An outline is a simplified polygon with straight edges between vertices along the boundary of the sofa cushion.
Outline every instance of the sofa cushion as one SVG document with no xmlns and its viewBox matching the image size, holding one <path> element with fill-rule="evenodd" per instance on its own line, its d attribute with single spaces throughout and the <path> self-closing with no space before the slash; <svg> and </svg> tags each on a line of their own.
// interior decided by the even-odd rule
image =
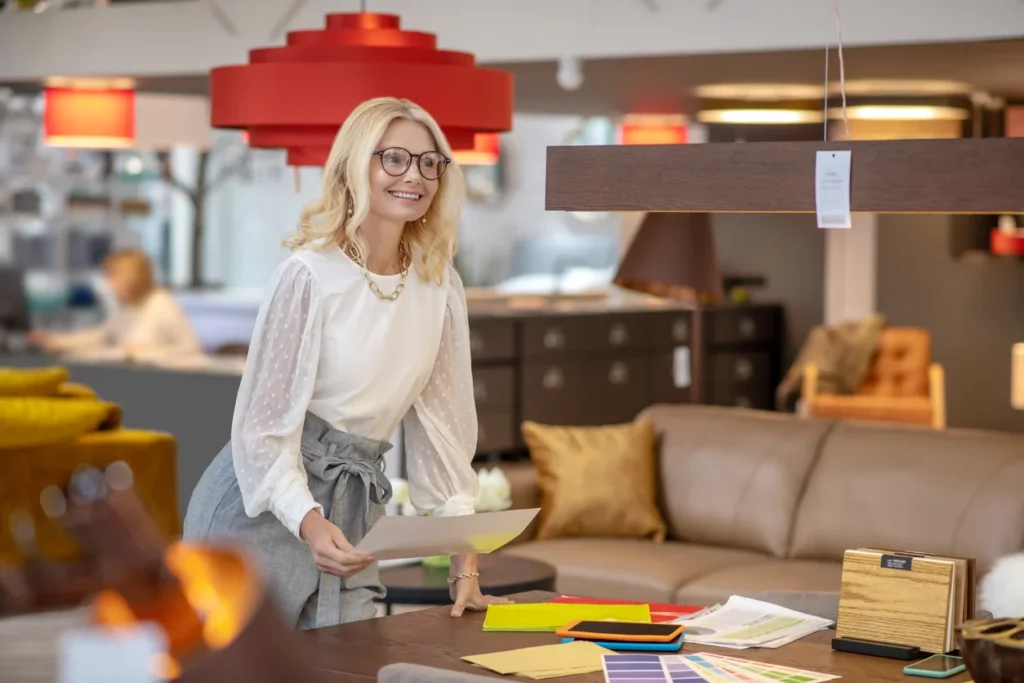
<svg viewBox="0 0 1024 683">
<path fill-rule="evenodd" d="M 840 561 L 846 548 L 873 547 L 928 552 L 975 558 L 982 572 L 998 557 L 1022 549 L 1021 526 L 1024 510 L 1024 436 L 976 430 L 937 430 L 913 426 L 879 425 L 852 422 L 839 424 L 826 442 L 798 510 L 790 555 L 796 558 Z"/>
<path fill-rule="evenodd" d="M 653 424 L 645 419 L 631 423 L 602 426 L 555 426 L 526 421 L 522 423 L 522 432 L 539 475 L 542 500 L 537 537 L 543 539 L 562 537 L 600 537 L 645 538 L 661 542 L 665 536 L 666 526 L 657 505 L 655 434 Z"/>
<path fill-rule="evenodd" d="M 771 559 L 723 567 L 684 584 L 675 592 L 674 601 L 680 604 L 708 604 L 723 603 L 733 595 L 757 598 L 759 594 L 769 591 L 807 591 L 840 592 L 842 566 L 839 562 L 783 560 Z"/>
<path fill-rule="evenodd" d="M 557 590 L 564 594 L 611 599 L 670 602 L 680 585 L 729 565 L 754 563 L 766 559 L 764 555 L 748 551 L 672 542 L 657 544 L 647 540 L 626 539 L 589 538 L 585 539 L 556 539 L 527 542 L 507 547 L 503 552 L 547 562 L 557 568 Z"/>
<path fill-rule="evenodd" d="M 652 419 L 660 436 L 662 504 L 669 526 L 670 538 L 698 544 L 719 545 L 784 556 L 788 545 L 794 512 L 820 445 L 834 423 L 824 421 L 800 420 L 788 414 L 710 406 L 678 406 L 658 405 L 645 410 L 642 416 Z"/>
</svg>

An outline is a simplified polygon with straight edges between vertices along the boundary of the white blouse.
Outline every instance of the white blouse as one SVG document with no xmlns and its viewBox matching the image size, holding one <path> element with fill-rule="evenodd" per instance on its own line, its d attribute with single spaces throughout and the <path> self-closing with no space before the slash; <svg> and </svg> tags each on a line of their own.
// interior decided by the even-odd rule
<svg viewBox="0 0 1024 683">
<path fill-rule="evenodd" d="M 403 422 L 410 498 L 418 512 L 445 515 L 473 514 L 478 480 L 470 464 L 477 446 L 477 423 L 472 384 L 468 318 L 464 289 L 455 268 L 449 267 L 442 286 L 425 281 L 411 268 L 398 300 L 382 300 L 371 291 L 360 267 L 338 247 L 297 251 L 278 268 L 257 319 L 235 407 L 231 435 L 233 461 L 246 513 L 253 517 L 269 509 L 294 535 L 308 510 L 320 508 L 309 491 L 299 448 L 304 419 L 307 409 L 340 431 L 386 441 Z M 401 276 L 370 275 L 386 295 L 395 290 Z"/>
</svg>

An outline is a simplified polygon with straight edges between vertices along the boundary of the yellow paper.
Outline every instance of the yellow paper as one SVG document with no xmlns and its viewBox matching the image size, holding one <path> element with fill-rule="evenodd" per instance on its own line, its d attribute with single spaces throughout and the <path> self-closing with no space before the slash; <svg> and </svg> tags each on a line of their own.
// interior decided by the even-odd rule
<svg viewBox="0 0 1024 683">
<path fill-rule="evenodd" d="M 569 669 L 545 671 L 541 672 L 536 671 L 520 672 L 518 675 L 534 680 L 544 680 L 554 678 L 558 678 L 590 673 L 598 672 L 603 670 L 603 666 L 589 667 L 578 669 Z"/>
<path fill-rule="evenodd" d="M 519 674 L 528 676 L 532 671 L 541 674 L 562 674 L 587 672 L 603 670 L 602 655 L 614 653 L 593 643 L 585 641 L 574 641 L 569 643 L 541 646 L 488 654 L 465 656 L 463 660 L 503 675 Z"/>
<path fill-rule="evenodd" d="M 609 620 L 642 623 L 650 623 L 651 618 L 649 605 L 607 605 L 548 603 L 528 603 L 522 604 L 492 605 L 488 606 L 483 629 L 489 631 L 555 631 L 574 621 L 592 621 Z"/>
</svg>

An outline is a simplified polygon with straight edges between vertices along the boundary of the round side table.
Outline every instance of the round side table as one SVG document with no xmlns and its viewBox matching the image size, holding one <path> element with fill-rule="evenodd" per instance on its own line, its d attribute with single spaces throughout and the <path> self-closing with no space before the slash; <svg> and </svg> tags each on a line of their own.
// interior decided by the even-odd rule
<svg viewBox="0 0 1024 683">
<path fill-rule="evenodd" d="M 553 566 L 540 561 L 503 554 L 481 554 L 478 561 L 481 587 L 483 594 L 501 596 L 534 590 L 555 591 L 556 570 Z M 445 605 L 451 603 L 447 569 L 432 569 L 419 564 L 381 569 L 380 581 L 388 591 L 383 603 L 387 614 L 391 614 L 392 605 Z"/>
</svg>

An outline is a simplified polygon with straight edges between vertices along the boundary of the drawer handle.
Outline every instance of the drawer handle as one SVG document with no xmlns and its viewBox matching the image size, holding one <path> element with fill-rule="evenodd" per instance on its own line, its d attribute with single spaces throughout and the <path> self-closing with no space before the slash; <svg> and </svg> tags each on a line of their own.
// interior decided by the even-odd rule
<svg viewBox="0 0 1024 683">
<path fill-rule="evenodd" d="M 549 349 L 562 348 L 564 345 L 564 336 L 560 329 L 553 328 L 546 331 L 543 338 L 544 347 Z"/>
<path fill-rule="evenodd" d="M 616 385 L 626 384 L 629 380 L 629 369 L 627 363 L 619 361 L 621 362 L 615 362 L 610 366 L 608 378 L 610 383 Z"/>
<path fill-rule="evenodd" d="M 552 367 L 546 371 L 542 379 L 542 383 L 545 388 L 551 390 L 562 388 L 565 383 L 564 375 L 560 368 L 556 367 Z"/>
<path fill-rule="evenodd" d="M 623 324 L 615 324 L 610 328 L 609 335 L 609 341 L 612 345 L 619 346 L 629 343 L 629 334 L 628 327 Z"/>
<path fill-rule="evenodd" d="M 753 365 L 748 359 L 742 358 L 737 360 L 735 364 L 734 371 L 737 378 L 742 381 L 749 380 L 753 374 Z"/>
<path fill-rule="evenodd" d="M 688 321 L 684 318 L 679 318 L 674 321 L 672 327 L 672 338 L 675 343 L 683 343 L 689 340 L 689 326 Z"/>
<path fill-rule="evenodd" d="M 739 322 L 739 331 L 741 336 L 747 338 L 753 337 L 757 331 L 757 325 L 753 318 L 744 315 Z"/>
<path fill-rule="evenodd" d="M 482 336 L 478 333 L 471 332 L 470 337 L 470 344 L 471 352 L 481 352 L 484 346 L 484 342 Z"/>
<path fill-rule="evenodd" d="M 485 381 L 477 379 L 478 380 L 474 380 L 474 395 L 478 400 L 483 401 L 487 401 L 487 386 Z"/>
<path fill-rule="evenodd" d="M 745 396 L 738 396 L 735 401 L 735 406 L 743 408 L 751 408 L 752 404 L 751 400 Z"/>
</svg>

